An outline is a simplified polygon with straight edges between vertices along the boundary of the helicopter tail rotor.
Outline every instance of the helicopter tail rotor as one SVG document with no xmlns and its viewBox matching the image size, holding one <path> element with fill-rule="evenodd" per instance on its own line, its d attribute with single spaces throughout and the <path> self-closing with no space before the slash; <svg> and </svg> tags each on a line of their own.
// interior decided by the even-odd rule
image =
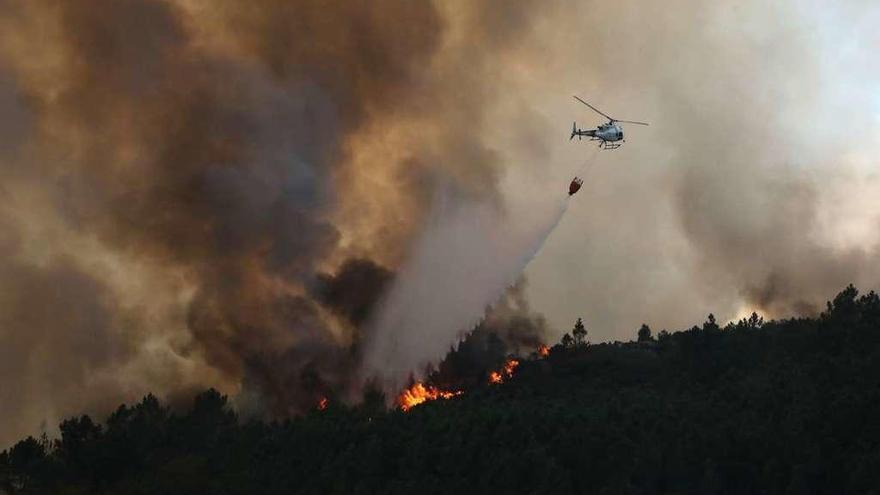
<svg viewBox="0 0 880 495">
<path fill-rule="evenodd" d="M 574 136 L 578 134 L 577 131 L 576 122 L 573 122 L 572 132 L 570 138 L 570 140 L 572 140 Z"/>
</svg>

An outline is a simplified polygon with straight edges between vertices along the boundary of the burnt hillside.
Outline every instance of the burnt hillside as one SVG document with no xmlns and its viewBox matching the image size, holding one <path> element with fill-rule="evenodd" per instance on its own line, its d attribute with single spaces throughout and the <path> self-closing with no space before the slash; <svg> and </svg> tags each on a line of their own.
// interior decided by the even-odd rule
<svg viewBox="0 0 880 495">
<path fill-rule="evenodd" d="M 385 398 L 370 392 L 361 406 L 350 408 L 331 401 L 326 408 L 283 422 L 242 421 L 229 409 L 226 398 L 211 390 L 198 396 L 188 413 L 175 413 L 150 395 L 133 406 L 122 406 L 100 424 L 85 416 L 64 421 L 59 440 L 26 438 L 0 456 L 0 491 L 11 493 L 193 494 L 388 493 L 641 493 L 645 494 L 766 493 L 875 493 L 880 484 L 880 299 L 874 292 L 860 296 L 851 286 L 835 297 L 819 317 L 765 322 L 756 316 L 721 328 L 711 315 L 705 323 L 684 331 L 653 335 L 643 326 L 634 342 L 590 345 L 572 337 L 553 347 L 549 355 L 522 357 L 515 373 L 501 384 L 472 384 L 462 395 L 423 403 L 406 412 L 384 409 Z M 441 366 L 434 379 L 449 381 L 449 368 Z"/>
</svg>

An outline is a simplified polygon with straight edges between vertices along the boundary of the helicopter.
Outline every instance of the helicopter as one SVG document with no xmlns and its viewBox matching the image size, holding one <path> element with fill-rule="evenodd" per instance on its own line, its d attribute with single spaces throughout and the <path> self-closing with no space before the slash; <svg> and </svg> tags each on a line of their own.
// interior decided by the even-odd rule
<svg viewBox="0 0 880 495">
<path fill-rule="evenodd" d="M 580 140 L 585 136 L 590 138 L 590 141 L 600 141 L 599 148 L 607 150 L 619 148 L 623 142 L 623 128 L 617 123 L 627 123 L 647 126 L 647 123 L 641 122 L 616 119 L 604 113 L 582 99 L 575 95 L 574 98 L 599 114 L 609 119 L 607 123 L 599 125 L 596 129 L 583 130 L 578 128 L 575 121 L 573 124 L 570 140 L 577 136 Z"/>
</svg>

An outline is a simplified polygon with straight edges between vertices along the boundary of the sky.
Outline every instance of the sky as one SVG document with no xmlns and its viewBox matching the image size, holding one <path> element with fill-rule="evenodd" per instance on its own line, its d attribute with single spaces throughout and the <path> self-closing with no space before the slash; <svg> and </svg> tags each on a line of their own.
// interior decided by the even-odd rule
<svg viewBox="0 0 880 495">
<path fill-rule="evenodd" d="M 769 318 L 814 314 L 849 282 L 866 291 L 877 288 L 880 192 L 874 157 L 880 149 L 880 68 L 875 58 L 880 7 L 861 1 L 621 2 L 415 2 L 384 0 L 368 4 L 300 1 L 90 0 L 84 3 L 0 1 L 0 415 L 0 447 L 74 413 L 98 414 L 151 392 L 174 403 L 209 385 L 232 395 L 240 411 L 281 416 L 298 413 L 328 394 L 353 402 L 370 375 L 394 369 L 394 383 L 442 355 L 483 312 L 527 262 L 524 281 L 517 284 L 517 310 L 538 322 L 552 343 L 582 316 L 594 342 L 632 339 L 641 323 L 670 331 L 701 323 L 710 311 L 722 322 L 757 312 Z M 588 141 L 568 140 L 573 120 L 585 128 L 603 120 L 571 97 L 576 94 L 615 117 L 649 122 L 651 126 L 625 126 L 627 144 L 615 151 L 599 151 Z M 559 208 L 574 174 L 584 178 L 582 190 Z M 435 315 L 432 325 L 418 325 L 423 314 Z"/>
<path fill-rule="evenodd" d="M 778 318 L 814 312 L 848 282 L 866 290 L 876 288 L 875 258 L 879 207 L 875 160 L 878 138 L 877 63 L 871 54 L 879 41 L 870 27 L 879 10 L 868 3 L 849 3 L 842 9 L 823 8 L 820 2 L 783 2 L 770 7 L 758 2 L 717 3 L 675 2 L 647 6 L 636 2 L 619 2 L 608 16 L 589 4 L 566 5 L 558 15 L 539 24 L 527 49 L 542 65 L 519 67 L 499 79 L 499 88 L 518 95 L 495 119 L 494 135 L 515 169 L 507 179 L 505 193 L 528 197 L 535 184 L 562 183 L 585 162 L 591 163 L 584 187 L 538 257 L 527 269 L 530 299 L 558 331 L 568 330 L 576 317 L 584 316 L 595 340 L 629 339 L 643 321 L 656 330 L 682 328 L 701 322 L 710 311 L 724 322 L 754 311 Z M 651 127 L 626 126 L 627 144 L 619 150 L 594 153 L 587 142 L 567 142 L 571 121 L 592 125 L 602 120 L 570 97 L 575 93 L 616 118 L 650 121 Z M 533 138 L 510 131 L 528 127 L 543 145 L 536 151 Z"/>
</svg>

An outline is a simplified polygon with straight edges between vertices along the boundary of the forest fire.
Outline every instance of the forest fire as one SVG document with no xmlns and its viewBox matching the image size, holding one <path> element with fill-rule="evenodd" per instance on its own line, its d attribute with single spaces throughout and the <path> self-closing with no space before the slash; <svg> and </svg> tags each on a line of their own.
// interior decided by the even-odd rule
<svg viewBox="0 0 880 495">
<path fill-rule="evenodd" d="M 425 386 L 422 382 L 417 382 L 400 394 L 397 399 L 397 403 L 401 410 L 405 412 L 415 406 L 430 400 L 445 399 L 449 399 L 463 393 L 462 391 L 445 391 L 432 386 Z"/>
<path fill-rule="evenodd" d="M 328 407 L 329 401 L 327 397 L 322 397 L 319 402 L 317 406 L 317 409 L 321 411 L 325 410 Z"/>
<path fill-rule="evenodd" d="M 543 344 L 540 344 L 537 350 L 538 355 L 543 358 L 548 357 L 550 353 L 550 351 L 549 347 Z"/>
<path fill-rule="evenodd" d="M 515 359 L 508 359 L 501 370 L 497 371 L 492 371 L 489 376 L 489 384 L 498 384 L 512 377 L 516 368 L 519 364 L 519 361 Z"/>
</svg>

